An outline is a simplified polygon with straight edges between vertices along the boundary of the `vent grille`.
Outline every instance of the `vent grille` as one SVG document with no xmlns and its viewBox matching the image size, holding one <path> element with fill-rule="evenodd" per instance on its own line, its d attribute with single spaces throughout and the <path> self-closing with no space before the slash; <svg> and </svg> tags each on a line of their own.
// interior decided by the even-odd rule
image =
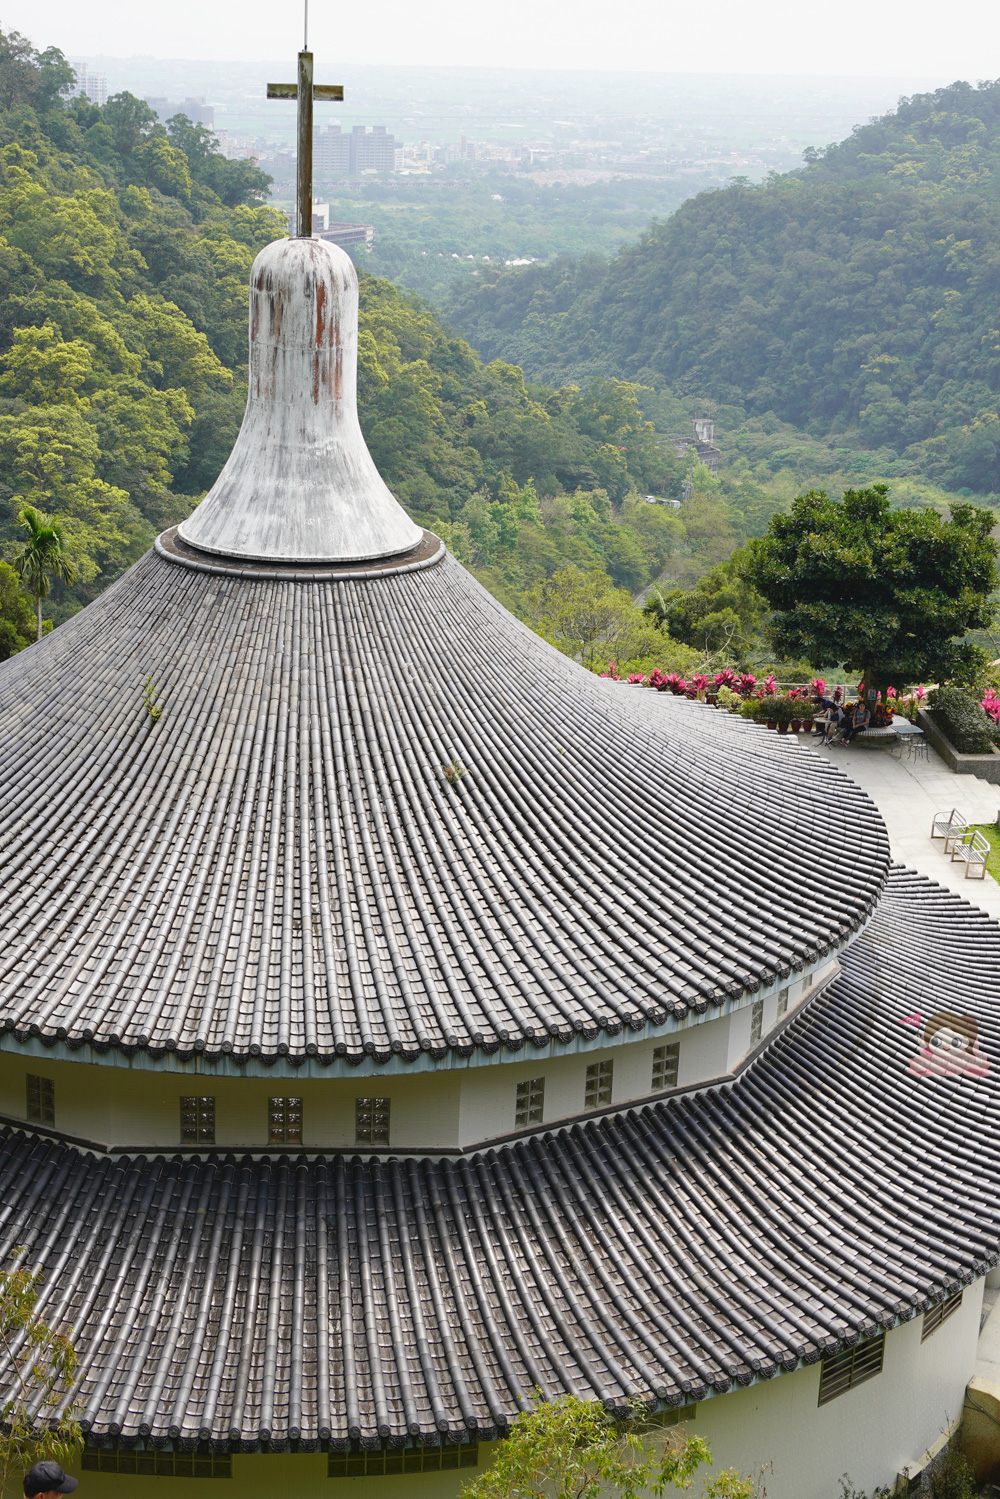
<svg viewBox="0 0 1000 1499">
<path fill-rule="evenodd" d="M 938 1330 L 941 1325 L 958 1310 L 962 1303 L 964 1293 L 960 1291 L 944 1301 L 931 1308 L 924 1314 L 922 1328 L 921 1341 L 925 1340 Z"/>
<path fill-rule="evenodd" d="M 838 1397 L 850 1389 L 876 1376 L 882 1371 L 884 1354 L 885 1336 L 884 1332 L 879 1337 L 866 1341 L 823 1360 L 818 1404 L 822 1405 Z"/>
</svg>

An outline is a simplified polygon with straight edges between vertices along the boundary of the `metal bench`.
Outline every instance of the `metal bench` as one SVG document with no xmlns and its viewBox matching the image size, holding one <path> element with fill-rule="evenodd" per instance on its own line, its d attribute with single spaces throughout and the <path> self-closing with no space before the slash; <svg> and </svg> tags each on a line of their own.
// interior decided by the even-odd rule
<svg viewBox="0 0 1000 1499">
<path fill-rule="evenodd" d="M 945 840 L 945 853 L 952 852 L 954 841 L 964 835 L 967 830 L 967 821 L 954 807 L 950 812 L 935 814 L 932 823 L 931 839 L 941 838 Z"/>
<path fill-rule="evenodd" d="M 952 862 L 959 861 L 966 863 L 966 878 L 970 877 L 974 869 L 978 870 L 978 878 L 985 878 L 987 861 L 990 851 L 990 844 L 983 834 L 975 830 L 968 830 L 960 837 L 955 840 L 952 849 Z"/>
</svg>

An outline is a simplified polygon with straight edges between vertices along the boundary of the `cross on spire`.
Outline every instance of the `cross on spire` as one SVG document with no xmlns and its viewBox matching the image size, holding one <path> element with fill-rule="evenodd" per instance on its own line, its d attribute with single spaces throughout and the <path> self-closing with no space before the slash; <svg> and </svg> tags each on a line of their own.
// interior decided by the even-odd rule
<svg viewBox="0 0 1000 1499">
<path fill-rule="evenodd" d="M 313 54 L 308 49 L 307 25 L 308 21 L 308 0 L 304 0 L 306 25 L 303 48 L 298 55 L 298 84 L 267 84 L 267 99 L 297 99 L 297 189 L 295 234 L 300 237 L 310 237 L 312 232 L 313 172 L 313 104 L 315 99 L 337 101 L 343 101 L 344 87 L 335 85 L 315 85 L 313 81 Z"/>
</svg>

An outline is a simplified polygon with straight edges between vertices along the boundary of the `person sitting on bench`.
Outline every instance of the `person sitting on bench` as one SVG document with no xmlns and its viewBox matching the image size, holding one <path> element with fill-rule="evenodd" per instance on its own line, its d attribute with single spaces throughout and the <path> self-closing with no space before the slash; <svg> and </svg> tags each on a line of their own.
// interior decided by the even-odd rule
<svg viewBox="0 0 1000 1499">
<path fill-rule="evenodd" d="M 868 728 L 871 716 L 869 711 L 863 700 L 859 700 L 855 706 L 847 724 L 843 729 L 840 743 L 849 744 L 854 736 Z"/>
</svg>

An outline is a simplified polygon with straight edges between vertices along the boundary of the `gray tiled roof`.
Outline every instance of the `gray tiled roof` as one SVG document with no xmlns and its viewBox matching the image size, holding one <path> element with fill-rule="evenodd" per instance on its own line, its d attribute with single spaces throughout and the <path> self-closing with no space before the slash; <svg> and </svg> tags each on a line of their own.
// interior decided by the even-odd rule
<svg viewBox="0 0 1000 1499">
<path fill-rule="evenodd" d="M 197 572 L 153 552 L 58 632 L 0 667 L 0 1029 L 25 1037 L 209 1057 L 411 1058 L 609 1034 L 705 1008 L 816 960 L 855 931 L 877 900 L 888 858 L 884 828 L 869 799 L 833 766 L 695 704 L 663 703 L 598 680 L 525 630 L 450 557 L 419 570 L 355 580 L 298 582 Z M 163 714 L 154 724 L 142 704 L 145 679 L 154 680 Z M 451 785 L 442 772 L 454 759 L 467 771 Z"/>
<path fill-rule="evenodd" d="M 75 1328 L 86 1422 L 93 1435 L 241 1444 L 455 1437 L 500 1431 L 538 1386 L 621 1403 L 636 1395 L 681 1403 L 810 1362 L 949 1295 L 995 1261 L 1000 1230 L 1000 1159 L 996 1149 L 1000 1034 L 1000 930 L 984 916 L 922 878 L 898 871 L 877 916 L 847 955 L 843 978 L 795 1018 L 735 1084 L 456 1160 L 326 1158 L 100 1158 L 8 1128 L 0 1137 L 0 1251 L 23 1245 L 26 1263 L 44 1267 L 43 1313 Z M 903 1019 L 943 1005 L 977 1015 L 992 1070 L 984 1080 L 915 1078 L 907 1068 L 919 1036 Z"/>
</svg>

